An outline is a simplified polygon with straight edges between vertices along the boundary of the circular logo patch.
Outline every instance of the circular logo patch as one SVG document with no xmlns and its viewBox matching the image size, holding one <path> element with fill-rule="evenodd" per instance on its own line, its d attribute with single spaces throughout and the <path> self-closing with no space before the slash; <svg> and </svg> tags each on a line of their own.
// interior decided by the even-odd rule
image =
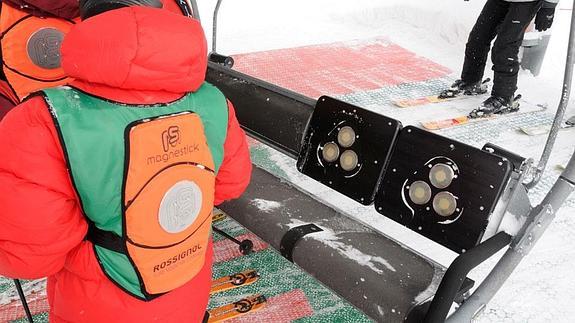
<svg viewBox="0 0 575 323">
<path fill-rule="evenodd" d="M 32 34 L 27 43 L 27 52 L 29 57 L 34 64 L 45 69 L 55 69 L 61 67 L 61 61 L 60 50 L 64 34 L 60 30 L 53 28 L 42 28 Z"/>
<path fill-rule="evenodd" d="M 192 181 L 185 180 L 176 183 L 166 192 L 160 204 L 159 215 L 158 214 L 160 226 L 168 233 L 179 233 L 185 230 L 195 221 L 199 214 L 202 206 L 202 192 L 199 186 Z"/>
</svg>

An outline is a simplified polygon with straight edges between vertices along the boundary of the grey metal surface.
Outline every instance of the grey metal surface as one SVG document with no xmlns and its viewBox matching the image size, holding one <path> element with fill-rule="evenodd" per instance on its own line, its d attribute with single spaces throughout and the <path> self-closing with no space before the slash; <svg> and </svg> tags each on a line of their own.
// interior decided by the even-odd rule
<svg viewBox="0 0 575 323">
<path fill-rule="evenodd" d="M 414 308 L 428 300 L 435 292 L 444 272 L 444 268 L 434 262 L 332 209 L 261 169 L 255 168 L 252 175 L 252 181 L 246 192 L 238 199 L 224 204 L 220 207 L 249 229 L 279 250 L 282 237 L 292 227 L 313 222 L 325 231 L 305 236 L 296 246 L 293 253 L 294 262 L 377 321 L 384 322 L 403 322 L 405 316 L 418 314 L 422 307 Z"/>
<path fill-rule="evenodd" d="M 528 188 L 532 188 L 538 183 L 542 176 L 552 151 L 560 129 L 568 104 L 572 85 L 573 71 L 575 60 L 575 10 L 572 10 L 571 22 L 567 56 L 565 68 L 565 72 L 561 98 L 557 112 L 544 149 L 532 180 L 527 185 Z"/>
<path fill-rule="evenodd" d="M 526 188 L 522 184 L 526 175 L 532 166 L 533 160 L 531 159 L 526 159 L 519 169 L 515 169 L 498 203 L 491 216 L 482 240 L 483 241 L 495 235 L 500 229 L 501 223 L 507 212 L 520 219 L 527 215 L 531 210 L 531 205 L 528 197 Z"/>
<path fill-rule="evenodd" d="M 217 22 L 219 10 L 222 0 L 218 0 L 215 7 L 213 14 L 212 36 L 212 47 L 211 52 L 217 52 Z"/>
<path fill-rule="evenodd" d="M 542 35 L 541 37 L 536 39 L 524 40 L 522 45 L 523 47 L 523 55 L 521 59 L 521 68 L 531 71 L 534 76 L 538 76 L 540 72 L 546 52 L 551 37 L 550 33 L 546 35 Z"/>
<path fill-rule="evenodd" d="M 193 18 L 197 19 L 199 21 L 201 20 L 198 6 L 196 0 L 190 0 L 191 5 L 193 13 L 192 11 L 192 14 Z"/>
</svg>

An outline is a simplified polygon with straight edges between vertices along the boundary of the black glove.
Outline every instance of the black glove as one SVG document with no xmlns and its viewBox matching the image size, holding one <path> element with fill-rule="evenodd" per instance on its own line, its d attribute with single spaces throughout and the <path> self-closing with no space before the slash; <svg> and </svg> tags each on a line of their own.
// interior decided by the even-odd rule
<svg viewBox="0 0 575 323">
<path fill-rule="evenodd" d="M 537 14 L 535 20 L 535 26 L 536 30 L 540 31 L 544 31 L 551 27 L 554 18 L 556 3 L 552 3 L 545 1 L 540 9 Z"/>
</svg>

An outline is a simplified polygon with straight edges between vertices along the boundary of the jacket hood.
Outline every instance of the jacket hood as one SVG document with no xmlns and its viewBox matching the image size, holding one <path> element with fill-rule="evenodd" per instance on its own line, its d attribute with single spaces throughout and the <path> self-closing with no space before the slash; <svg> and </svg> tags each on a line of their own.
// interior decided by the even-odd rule
<svg viewBox="0 0 575 323">
<path fill-rule="evenodd" d="M 1 1 L 7 3 L 18 9 L 19 8 L 36 16 L 42 16 L 51 15 L 66 19 L 72 19 L 79 16 L 79 7 L 78 0 L 6 0 Z"/>
<path fill-rule="evenodd" d="M 201 25 L 197 20 L 172 13 L 166 10 L 138 6 L 113 10 L 90 18 L 74 26 L 64 39 L 62 46 L 62 67 L 68 75 L 80 81 L 124 90 L 147 91 L 160 91 L 176 93 L 183 93 L 197 90 L 204 81 L 207 64 L 207 44 Z"/>
</svg>

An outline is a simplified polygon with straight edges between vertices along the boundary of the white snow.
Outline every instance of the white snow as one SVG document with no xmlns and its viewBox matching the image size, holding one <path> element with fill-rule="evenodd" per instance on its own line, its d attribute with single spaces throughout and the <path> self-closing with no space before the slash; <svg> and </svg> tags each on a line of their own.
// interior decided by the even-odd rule
<svg viewBox="0 0 575 323">
<path fill-rule="evenodd" d="M 378 256 L 369 255 L 344 242 L 340 241 L 341 239 L 332 231 L 326 228 L 322 228 L 324 231 L 309 235 L 309 238 L 317 240 L 331 247 L 336 250 L 342 255 L 355 261 L 362 266 L 366 266 L 378 273 L 383 273 L 383 269 L 375 264 L 379 264 L 382 265 L 388 270 L 395 272 L 396 270 L 388 261 Z"/>
<path fill-rule="evenodd" d="M 297 227 L 308 224 L 308 222 L 305 222 L 298 219 L 292 219 L 294 218 L 290 219 L 290 223 L 285 224 L 287 227 L 291 229 L 292 228 Z"/>
<path fill-rule="evenodd" d="M 512 236 L 515 236 L 521 228 L 525 222 L 525 218 L 524 217 L 520 217 L 510 214 L 506 214 L 501 223 L 499 229 L 499 231 L 503 231 Z"/>
<path fill-rule="evenodd" d="M 256 207 L 262 211 L 269 213 L 281 207 L 282 205 L 280 202 L 267 200 L 263 199 L 253 199 L 251 203 L 256 206 Z"/>
</svg>

